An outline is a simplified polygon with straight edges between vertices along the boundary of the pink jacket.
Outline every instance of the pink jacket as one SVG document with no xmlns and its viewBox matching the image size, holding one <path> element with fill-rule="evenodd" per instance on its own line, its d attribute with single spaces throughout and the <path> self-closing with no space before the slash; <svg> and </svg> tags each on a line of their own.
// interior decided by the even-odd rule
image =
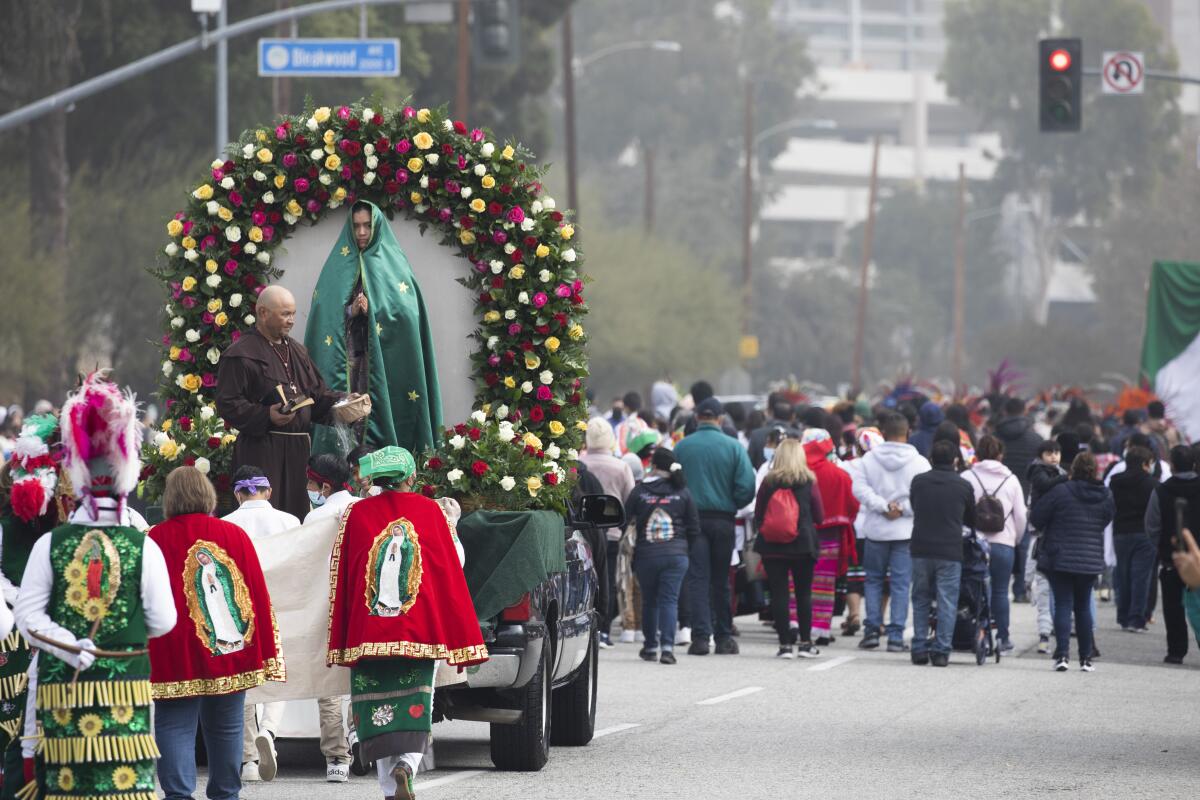
<svg viewBox="0 0 1200 800">
<path fill-rule="evenodd" d="M 985 490 L 1000 501 L 1006 514 L 1004 529 L 996 534 L 984 534 L 989 543 L 1006 545 L 1012 547 L 1022 540 L 1025 534 L 1027 514 L 1023 493 L 1018 477 L 1000 462 L 988 459 L 977 462 L 971 469 L 963 473 L 963 477 L 973 488 L 976 501 L 982 498 Z"/>
</svg>

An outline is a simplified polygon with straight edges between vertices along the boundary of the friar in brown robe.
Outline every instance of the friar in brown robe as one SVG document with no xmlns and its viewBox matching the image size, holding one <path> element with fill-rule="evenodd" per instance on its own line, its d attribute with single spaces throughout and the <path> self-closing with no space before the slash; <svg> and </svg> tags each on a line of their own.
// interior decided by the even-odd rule
<svg viewBox="0 0 1200 800">
<path fill-rule="evenodd" d="M 223 352 L 219 363 L 216 399 L 218 413 L 239 432 L 233 455 L 233 470 L 245 464 L 261 468 L 269 480 L 273 490 L 272 501 L 275 506 L 302 519 L 310 511 L 306 471 L 311 448 L 312 424 L 332 424 L 336 421 L 349 422 L 333 406 L 346 395 L 329 390 L 303 345 L 288 336 L 295 322 L 296 306 L 292 293 L 280 286 L 270 286 L 263 290 L 257 301 L 255 327 Z M 289 414 L 284 413 L 278 386 L 289 401 L 299 397 L 310 397 L 314 403 Z"/>
</svg>

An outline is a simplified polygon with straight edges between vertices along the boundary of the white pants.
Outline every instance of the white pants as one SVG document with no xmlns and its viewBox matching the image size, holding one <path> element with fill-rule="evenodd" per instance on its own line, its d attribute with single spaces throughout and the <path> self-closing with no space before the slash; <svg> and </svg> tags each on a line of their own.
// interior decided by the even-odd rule
<svg viewBox="0 0 1200 800">
<path fill-rule="evenodd" d="M 396 756 L 390 756 L 382 758 L 376 761 L 377 776 L 379 785 L 385 797 L 395 797 L 397 790 L 397 784 L 393 776 L 393 770 L 401 762 L 406 763 L 410 768 L 415 779 L 420 764 L 424 753 L 406 753 Z"/>
<path fill-rule="evenodd" d="M 1032 587 L 1032 599 L 1037 611 L 1037 624 L 1039 637 L 1044 636 L 1053 636 L 1053 622 L 1050 607 L 1051 592 L 1049 582 L 1045 575 L 1036 570 L 1036 561 L 1032 556 L 1033 548 L 1031 545 L 1030 554 L 1026 561 L 1025 576 L 1025 583 Z"/>
<path fill-rule="evenodd" d="M 268 732 L 274 737 L 280 723 L 286 707 L 286 702 L 274 702 L 257 705 L 247 704 L 244 710 L 243 763 L 256 762 L 260 759 L 253 740 L 259 731 Z M 261 720 L 257 719 L 256 708 L 262 708 L 262 715 Z"/>
</svg>

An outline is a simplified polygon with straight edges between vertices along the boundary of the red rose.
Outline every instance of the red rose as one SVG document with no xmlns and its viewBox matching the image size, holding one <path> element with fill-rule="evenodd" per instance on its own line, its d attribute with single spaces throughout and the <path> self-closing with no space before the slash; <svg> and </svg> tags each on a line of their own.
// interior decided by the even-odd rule
<svg viewBox="0 0 1200 800">
<path fill-rule="evenodd" d="M 524 255 L 523 251 L 517 247 L 511 255 L 512 263 L 521 263 L 524 259 Z"/>
<path fill-rule="evenodd" d="M 522 342 L 520 346 L 523 351 L 528 352 L 532 351 L 534 348 L 533 342 L 526 341 Z"/>
<path fill-rule="evenodd" d="M 538 243 L 536 237 L 532 236 L 526 236 L 524 239 L 524 245 L 529 248 L 535 248 Z"/>
<path fill-rule="evenodd" d="M 570 396 L 569 401 L 571 405 L 579 405 L 581 401 L 581 397 L 580 393 L 576 392 Z"/>
<path fill-rule="evenodd" d="M 215 449 L 219 447 L 221 443 L 221 438 L 216 436 L 210 437 L 207 441 L 207 446 L 211 449 Z"/>
<path fill-rule="evenodd" d="M 512 191 L 512 187 L 508 184 L 503 184 L 500 188 L 501 193 L 505 195 L 509 195 Z"/>
<path fill-rule="evenodd" d="M 549 406 L 550 414 L 557 416 L 561 412 L 562 408 L 559 404 L 555 403 Z"/>
<path fill-rule="evenodd" d="M 561 327 L 566 327 L 568 323 L 568 316 L 564 313 L 560 312 L 554 314 L 554 319 L 557 324 Z"/>
<path fill-rule="evenodd" d="M 539 449 L 540 450 L 537 450 L 535 454 L 538 459 L 543 459 L 545 456 L 544 451 Z"/>
<path fill-rule="evenodd" d="M 490 292 L 484 292 L 479 295 L 478 301 L 479 305 L 485 306 L 490 304 L 493 298 Z"/>
<path fill-rule="evenodd" d="M 192 427 L 192 422 L 190 418 L 186 416 L 181 416 L 178 421 L 180 429 L 188 433 Z"/>
<path fill-rule="evenodd" d="M 564 218 L 562 213 L 556 210 L 551 212 L 551 217 L 555 223 L 561 222 Z"/>
<path fill-rule="evenodd" d="M 194 466 L 196 459 L 194 456 L 189 456 L 184 459 L 184 466 Z"/>
<path fill-rule="evenodd" d="M 469 230 L 473 228 L 475 221 L 472 217 L 466 216 L 465 215 L 459 218 L 460 225 L 465 229 Z"/>
<path fill-rule="evenodd" d="M 456 425 L 454 429 L 455 433 L 459 435 L 466 435 L 468 428 L 466 424 L 461 423 Z"/>
<path fill-rule="evenodd" d="M 544 479 L 545 483 L 551 486 L 554 486 L 558 484 L 559 480 L 557 473 L 553 472 L 549 472 L 544 475 Z"/>
<path fill-rule="evenodd" d="M 476 460 L 471 467 L 473 474 L 478 477 L 482 477 L 487 472 L 489 468 L 487 464 L 481 460 Z"/>
<path fill-rule="evenodd" d="M 439 470 L 443 467 L 443 463 L 441 459 L 437 457 L 434 457 L 429 460 L 428 464 L 428 468 L 432 470 Z"/>
<path fill-rule="evenodd" d="M 347 126 L 350 130 L 354 130 L 356 131 L 360 129 L 360 124 L 357 118 L 352 118 L 348 121 Z"/>
<path fill-rule="evenodd" d="M 488 204 L 488 211 L 491 215 L 495 216 L 499 216 L 503 211 L 503 206 L 499 203 L 494 201 Z"/>
<path fill-rule="evenodd" d="M 535 456 L 537 452 L 535 448 L 530 445 L 525 445 L 523 449 L 526 454 L 530 456 Z"/>
<path fill-rule="evenodd" d="M 482 435 L 482 430 L 476 427 L 471 427 L 468 431 L 467 435 L 472 441 L 477 442 L 481 439 Z"/>
<path fill-rule="evenodd" d="M 371 123 L 377 126 L 383 124 L 384 118 L 381 113 L 377 113 L 373 115 Z"/>
<path fill-rule="evenodd" d="M 531 408 L 529 414 L 530 420 L 534 422 L 541 422 L 544 418 L 544 411 L 540 405 L 536 405 Z"/>
<path fill-rule="evenodd" d="M 496 385 L 500 380 L 499 376 L 495 373 L 487 373 L 484 378 L 485 382 L 487 386 L 492 387 Z"/>
<path fill-rule="evenodd" d="M 509 363 L 513 363 L 515 360 L 515 352 L 511 351 L 506 351 L 503 355 L 504 360 Z"/>
<path fill-rule="evenodd" d="M 395 194 L 400 190 L 400 185 L 396 180 L 390 180 L 385 183 L 385 191 L 389 194 Z"/>
<path fill-rule="evenodd" d="M 454 152 L 452 144 L 446 143 L 441 148 L 444 155 L 449 156 L 453 156 Z"/>
<path fill-rule="evenodd" d="M 539 325 L 535 327 L 535 331 L 542 335 L 547 335 L 550 333 L 550 329 L 548 325 Z"/>
<path fill-rule="evenodd" d="M 386 137 L 381 137 L 376 141 L 375 146 L 378 151 L 386 152 L 390 150 L 391 144 L 390 140 Z M 382 117 L 380 117 L 381 121 Z"/>
<path fill-rule="evenodd" d="M 431 485 L 423 485 L 421 489 L 421 493 L 426 497 L 431 499 L 435 496 L 436 492 L 436 488 Z"/>
<path fill-rule="evenodd" d="M 456 120 L 454 123 L 454 129 L 457 133 L 461 134 L 465 134 L 467 130 L 465 123 L 461 121 Z"/>
<path fill-rule="evenodd" d="M 495 289 L 499 289 L 503 288 L 505 282 L 502 277 L 497 276 L 492 279 L 492 287 Z"/>
</svg>

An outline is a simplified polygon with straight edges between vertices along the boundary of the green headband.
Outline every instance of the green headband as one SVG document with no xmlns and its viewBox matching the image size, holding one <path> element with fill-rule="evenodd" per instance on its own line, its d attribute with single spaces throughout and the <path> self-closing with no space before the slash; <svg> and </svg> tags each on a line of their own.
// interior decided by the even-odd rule
<svg viewBox="0 0 1200 800">
<path fill-rule="evenodd" d="M 387 446 L 362 457 L 359 462 L 359 469 L 361 477 L 391 476 L 403 481 L 412 476 L 416 470 L 415 460 L 409 450 L 396 446 Z"/>
</svg>

